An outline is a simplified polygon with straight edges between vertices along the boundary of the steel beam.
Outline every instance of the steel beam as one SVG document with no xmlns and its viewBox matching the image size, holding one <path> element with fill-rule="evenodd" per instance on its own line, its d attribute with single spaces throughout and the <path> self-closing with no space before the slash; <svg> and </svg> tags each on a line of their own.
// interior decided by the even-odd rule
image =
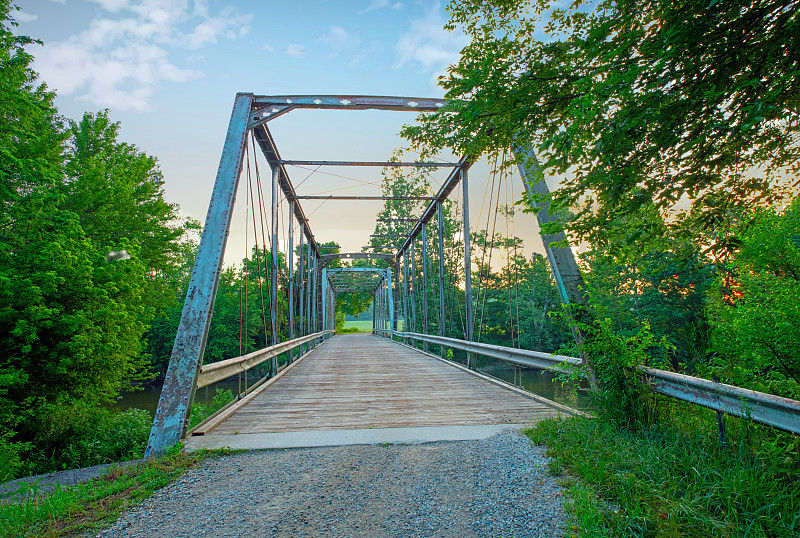
<svg viewBox="0 0 800 538">
<path fill-rule="evenodd" d="M 298 199 L 294 188 L 284 167 L 280 164 L 281 158 L 271 134 L 266 125 L 260 125 L 253 130 L 254 136 L 256 141 L 259 145 L 268 163 L 272 169 L 278 168 L 279 172 L 279 185 L 287 201 L 295 201 Z M 316 241 L 308 223 L 308 219 L 303 210 L 301 204 L 296 203 L 294 210 L 296 220 L 300 223 L 303 228 L 303 232 L 313 251 L 319 255 L 319 249 Z"/>
<path fill-rule="evenodd" d="M 343 260 L 354 259 L 352 260 L 361 259 L 384 259 L 395 258 L 394 254 L 361 252 L 351 252 L 349 253 L 325 254 L 321 255 L 322 260 L 345 259 Z"/>
<path fill-rule="evenodd" d="M 443 240 L 443 216 L 442 203 L 437 201 L 438 240 L 438 256 L 439 290 L 439 321 L 438 334 L 442 337 L 446 336 L 445 318 L 444 285 L 444 262 L 443 255 L 444 251 Z M 441 344 L 440 351 L 442 358 L 447 358 L 446 347 Z"/>
<path fill-rule="evenodd" d="M 567 304 L 587 305 L 586 286 L 571 247 L 552 247 L 553 242 L 561 244 L 566 242 L 566 235 L 562 232 L 555 234 L 545 234 L 541 233 L 543 226 L 549 223 L 559 221 L 559 216 L 549 213 L 549 202 L 545 201 L 539 204 L 536 214 L 542 239 L 554 277 L 556 281 L 563 301 Z M 549 189 L 539 169 L 537 159 L 532 150 L 524 149 L 516 152 L 518 158 L 523 156 L 519 168 L 526 190 L 545 199 L 549 198 Z M 590 361 L 583 352 L 583 336 L 579 329 L 575 328 L 573 332 L 581 358 L 585 362 L 591 387 L 596 390 L 597 384 L 595 373 Z"/>
<path fill-rule="evenodd" d="M 334 166 L 357 167 L 385 167 L 383 168 L 408 167 L 441 168 L 458 166 L 456 163 L 440 162 L 410 162 L 388 161 L 331 161 L 309 160 L 282 160 L 280 164 L 291 166 Z"/>
<path fill-rule="evenodd" d="M 411 269 L 412 273 L 411 282 L 411 300 L 412 324 L 413 332 L 417 332 L 416 307 L 416 295 L 417 291 L 416 280 L 416 264 L 413 240 L 410 247 L 411 261 Z"/>
<path fill-rule="evenodd" d="M 461 180 L 461 171 L 468 171 L 476 159 L 465 156 L 458 161 L 458 167 L 453 170 L 443 184 L 431 203 L 423 213 L 409 234 L 408 238 L 399 249 L 396 256 L 398 256 L 409 247 L 410 243 L 421 232 L 422 226 L 430 220 L 436 213 L 436 201 L 443 203 L 457 186 Z"/>
<path fill-rule="evenodd" d="M 375 196 L 323 195 L 307 195 L 305 196 L 297 196 L 296 199 L 301 200 L 339 200 L 362 201 L 400 201 L 431 200 L 436 200 L 432 197 L 416 196 Z"/>
<path fill-rule="evenodd" d="M 279 343 L 278 324 L 278 304 L 277 295 L 278 291 L 277 287 L 278 277 L 278 230 L 279 220 L 278 216 L 279 200 L 278 188 L 280 171 L 279 165 L 272 168 L 271 199 L 271 229 L 272 233 L 271 256 L 272 261 L 271 274 L 270 310 L 271 318 L 271 327 L 272 331 L 271 340 L 273 347 Z M 271 362 L 271 375 L 277 375 L 277 357 L 272 357 Z"/>
<path fill-rule="evenodd" d="M 427 225 L 423 225 L 421 234 L 422 246 L 422 293 L 423 299 L 422 303 L 423 319 L 423 333 L 428 335 L 428 297 L 427 274 L 428 263 L 427 248 Z M 428 352 L 430 348 L 427 341 L 423 343 L 423 351 Z"/>
<path fill-rule="evenodd" d="M 470 228 L 469 209 L 468 174 L 466 169 L 461 169 L 461 180 L 463 192 L 463 211 L 464 259 L 465 285 L 465 324 L 466 332 L 465 339 L 470 342 L 473 341 L 473 326 L 474 322 L 473 315 L 471 272 Z M 474 356 L 468 352 L 467 355 L 467 368 L 473 362 Z"/>
<path fill-rule="evenodd" d="M 171 356 L 145 453 L 148 458 L 164 453 L 167 448 L 178 443 L 184 435 L 207 339 L 239 179 L 247 136 L 247 121 L 254 95 L 247 93 L 238 93 L 235 99 L 208 211 Z"/>
<path fill-rule="evenodd" d="M 300 338 L 306 334 L 304 323 L 304 298 L 305 294 L 304 263 L 304 243 L 303 245 L 304 236 L 301 232 L 299 240 L 299 261 L 298 274 L 299 296 L 299 331 L 298 331 Z M 304 351 L 304 347 L 301 346 L 300 352 L 302 356 Z"/>
<path fill-rule="evenodd" d="M 287 255 L 288 273 L 288 303 L 287 307 L 289 320 L 289 340 L 293 340 L 295 336 L 294 329 L 295 316 L 294 297 L 294 223 L 292 222 L 294 213 L 294 204 L 297 203 L 293 200 L 289 202 L 288 229 L 288 251 Z M 293 359 L 293 349 L 289 354 L 290 363 Z"/>
<path fill-rule="evenodd" d="M 417 112 L 436 111 L 458 102 L 441 99 L 397 96 L 331 95 L 295 95 L 265 96 L 259 95 L 254 98 L 254 106 L 258 107 L 271 106 L 292 106 L 305 109 L 379 110 Z"/>
</svg>

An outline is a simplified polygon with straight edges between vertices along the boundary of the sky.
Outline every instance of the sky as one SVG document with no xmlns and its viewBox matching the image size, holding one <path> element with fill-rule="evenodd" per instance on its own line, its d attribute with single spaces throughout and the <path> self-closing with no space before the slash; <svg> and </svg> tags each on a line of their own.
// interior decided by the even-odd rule
<svg viewBox="0 0 800 538">
<path fill-rule="evenodd" d="M 204 221 L 236 92 L 252 92 L 258 95 L 397 95 L 413 97 L 443 97 L 443 91 L 435 83 L 469 41 L 462 32 L 442 30 L 448 18 L 442 3 L 431 0 L 296 0 L 291 2 L 267 0 L 16 0 L 17 33 L 40 39 L 44 44 L 30 47 L 40 79 L 57 92 L 56 104 L 63 115 L 77 119 L 86 111 L 109 109 L 112 120 L 121 122 L 121 139 L 156 157 L 164 174 L 166 199 L 179 204 L 183 213 Z M 415 121 L 412 113 L 369 111 L 294 111 L 268 123 L 284 160 L 387 160 L 395 149 L 408 145 L 398 134 L 403 125 Z M 360 251 L 372 232 L 380 202 L 308 201 L 302 203 L 318 242 L 337 241 L 345 251 Z M 361 168 L 288 169 L 299 195 L 328 194 L 378 195 L 381 170 Z M 470 172 L 470 194 L 473 229 L 485 226 L 487 209 L 480 209 L 491 173 L 482 162 Z M 240 189 L 226 254 L 226 264 L 236 263 L 244 254 L 244 194 Z M 534 216 L 517 214 L 512 230 L 525 240 L 526 251 L 542 251 Z M 499 203 L 518 199 L 523 186 L 517 176 Z M 445 169 L 434 176 L 434 186 L 448 175 Z M 498 219 L 498 231 L 504 231 L 505 221 Z"/>
</svg>

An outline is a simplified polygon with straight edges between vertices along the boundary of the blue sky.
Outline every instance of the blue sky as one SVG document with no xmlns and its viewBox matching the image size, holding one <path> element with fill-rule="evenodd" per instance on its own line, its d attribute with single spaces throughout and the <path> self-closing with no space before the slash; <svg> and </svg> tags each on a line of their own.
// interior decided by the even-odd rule
<svg viewBox="0 0 800 538">
<path fill-rule="evenodd" d="M 448 16 L 440 2 L 429 0 L 302 0 L 293 2 L 224 0 L 17 0 L 17 32 L 43 40 L 44 45 L 31 48 L 41 79 L 58 92 L 57 106 L 64 115 L 78 119 L 84 112 L 109 108 L 113 119 L 122 123 L 122 138 L 158 158 L 165 176 L 167 198 L 180 204 L 185 214 L 204 220 L 234 96 L 239 90 L 268 95 L 293 94 L 348 94 L 440 97 L 443 91 L 434 84 L 468 41 L 462 33 L 442 30 Z M 388 112 L 299 112 L 291 113 L 269 123 L 283 157 L 293 159 L 385 160 L 404 141 L 396 135 L 403 124 L 413 121 L 413 115 Z M 329 202 L 317 209 L 318 202 L 307 201 L 304 206 L 318 241 L 338 240 L 346 250 L 358 250 L 371 233 L 378 204 Z M 378 194 L 378 189 L 333 176 L 313 174 L 299 190 L 301 194 L 315 194 L 346 186 L 348 194 Z M 476 219 L 489 170 L 481 166 L 472 169 L 471 203 Z M 526 240 L 526 250 L 540 246 L 532 216 L 518 216 L 515 231 Z M 243 217 L 235 216 L 229 244 L 229 263 L 242 256 Z M 339 169 L 330 171 L 361 180 L 379 181 L 379 170 Z M 289 171 L 296 185 L 308 174 L 305 170 Z M 517 198 L 522 186 L 517 177 L 514 191 Z"/>
</svg>

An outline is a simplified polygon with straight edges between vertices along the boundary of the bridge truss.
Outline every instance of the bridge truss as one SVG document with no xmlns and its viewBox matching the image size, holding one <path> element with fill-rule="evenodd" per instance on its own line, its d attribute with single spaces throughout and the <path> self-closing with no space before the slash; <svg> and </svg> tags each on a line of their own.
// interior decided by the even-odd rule
<svg viewBox="0 0 800 538">
<path fill-rule="evenodd" d="M 271 169 L 271 213 L 272 255 L 270 286 L 271 342 L 274 349 L 293 349 L 289 345 L 305 345 L 318 338 L 324 338 L 335 326 L 335 301 L 337 292 L 368 291 L 374 295 L 374 332 L 390 335 L 397 331 L 398 309 L 402 305 L 405 332 L 410 313 L 416 331 L 416 316 L 412 300 L 410 312 L 408 295 L 417 288 L 408 284 L 409 257 L 414 275 L 416 239 L 421 238 L 423 266 L 422 293 L 427 296 L 427 226 L 435 217 L 438 231 L 440 312 L 438 325 L 440 338 L 445 336 L 445 303 L 441 295 L 444 289 L 442 204 L 460 184 L 462 190 L 465 293 L 465 341 L 473 341 L 473 327 L 468 179 L 468 170 L 479 156 L 463 156 L 456 163 L 418 162 L 289 161 L 282 159 L 268 126 L 269 121 L 297 109 L 379 110 L 421 113 L 440 110 L 449 103 L 440 99 L 376 96 L 319 96 L 311 95 L 257 96 L 251 93 L 238 93 L 235 99 L 215 182 L 174 346 L 145 455 L 159 454 L 185 436 L 195 391 L 201 378 L 201 367 L 237 191 L 249 135 L 256 142 Z M 428 206 L 393 253 L 322 253 L 301 204 L 304 199 L 389 200 L 400 197 L 350 196 L 298 196 L 285 167 L 298 164 L 327 166 L 420 167 L 451 167 L 451 172 L 435 196 L 402 198 L 428 201 Z M 288 270 L 289 342 L 278 342 L 278 216 L 281 197 L 287 202 L 290 215 L 300 229 L 299 290 L 294 290 L 294 224 L 289 226 Z M 564 301 L 584 303 L 583 280 L 570 248 L 550 246 L 566 244 L 564 234 L 542 235 L 553 273 Z M 520 170 L 527 191 L 541 195 L 548 195 L 547 184 L 540 178 L 534 154 L 523 149 Z M 395 269 L 326 268 L 330 260 L 343 259 L 388 259 Z M 277 352 L 259 352 L 239 358 L 244 364 L 269 359 L 272 376 L 278 372 Z M 540 226 L 556 219 L 543 204 L 536 215 Z M 428 334 L 427 301 L 423 301 L 423 333 Z M 401 266 L 403 278 L 402 294 L 400 284 Z M 295 316 L 299 318 L 299 326 L 295 328 Z"/>
</svg>

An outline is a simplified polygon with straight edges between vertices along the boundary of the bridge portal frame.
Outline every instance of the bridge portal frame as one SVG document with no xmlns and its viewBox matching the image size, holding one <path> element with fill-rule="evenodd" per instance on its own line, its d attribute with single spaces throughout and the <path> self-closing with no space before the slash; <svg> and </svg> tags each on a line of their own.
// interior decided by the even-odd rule
<svg viewBox="0 0 800 538">
<path fill-rule="evenodd" d="M 307 245 L 308 284 L 311 315 L 306 317 L 313 332 L 331 322 L 324 316 L 328 308 L 335 309 L 335 293 L 332 304 L 318 283 L 325 281 L 319 270 L 322 264 L 321 253 L 285 167 L 294 162 L 282 160 L 266 123 L 296 109 L 385 110 L 418 112 L 437 111 L 449 105 L 444 99 L 375 96 L 303 96 L 299 95 L 257 96 L 252 93 L 238 93 L 235 98 L 211 199 L 168 368 L 145 453 L 146 458 L 160 454 L 185 436 L 208 334 L 248 136 L 251 132 L 272 170 L 272 268 L 270 298 L 273 345 L 277 344 L 277 239 L 279 188 L 290 205 L 290 229 L 294 229 L 292 218 L 298 222 Z M 400 259 L 405 263 L 409 247 L 414 266 L 413 243 L 418 234 L 426 234 L 425 226 L 434 215 L 440 215 L 441 205 L 460 182 L 463 189 L 464 266 L 466 301 L 466 340 L 473 341 L 473 326 L 468 191 L 467 172 L 477 157 L 464 155 L 457 163 L 419 163 L 414 166 L 453 166 L 451 173 L 394 256 L 395 278 L 394 288 L 398 287 Z M 565 302 L 585 303 L 583 280 L 570 247 L 551 248 L 550 244 L 564 237 L 542 236 L 551 266 Z M 387 272 L 373 295 L 388 315 L 375 332 L 388 332 L 389 336 L 396 330 L 391 271 Z M 523 148 L 524 162 L 520 169 L 527 190 L 546 195 L 549 191 L 539 172 L 534 154 Z M 546 204 L 537 215 L 540 225 L 556 218 L 548 214 Z M 427 290 L 427 251 L 423 246 L 425 274 L 422 289 Z M 386 162 L 342 163 L 386 167 Z M 444 332 L 444 310 L 440 309 L 439 332 Z M 294 328 L 294 304 L 289 304 L 292 332 Z M 277 356 L 272 359 L 272 374 L 277 373 Z M 439 217 L 440 257 L 441 261 L 441 217 Z M 316 316 L 318 303 L 323 314 L 321 319 Z M 440 266 L 440 305 L 443 291 Z M 415 287 L 411 289 L 413 315 Z"/>
</svg>

